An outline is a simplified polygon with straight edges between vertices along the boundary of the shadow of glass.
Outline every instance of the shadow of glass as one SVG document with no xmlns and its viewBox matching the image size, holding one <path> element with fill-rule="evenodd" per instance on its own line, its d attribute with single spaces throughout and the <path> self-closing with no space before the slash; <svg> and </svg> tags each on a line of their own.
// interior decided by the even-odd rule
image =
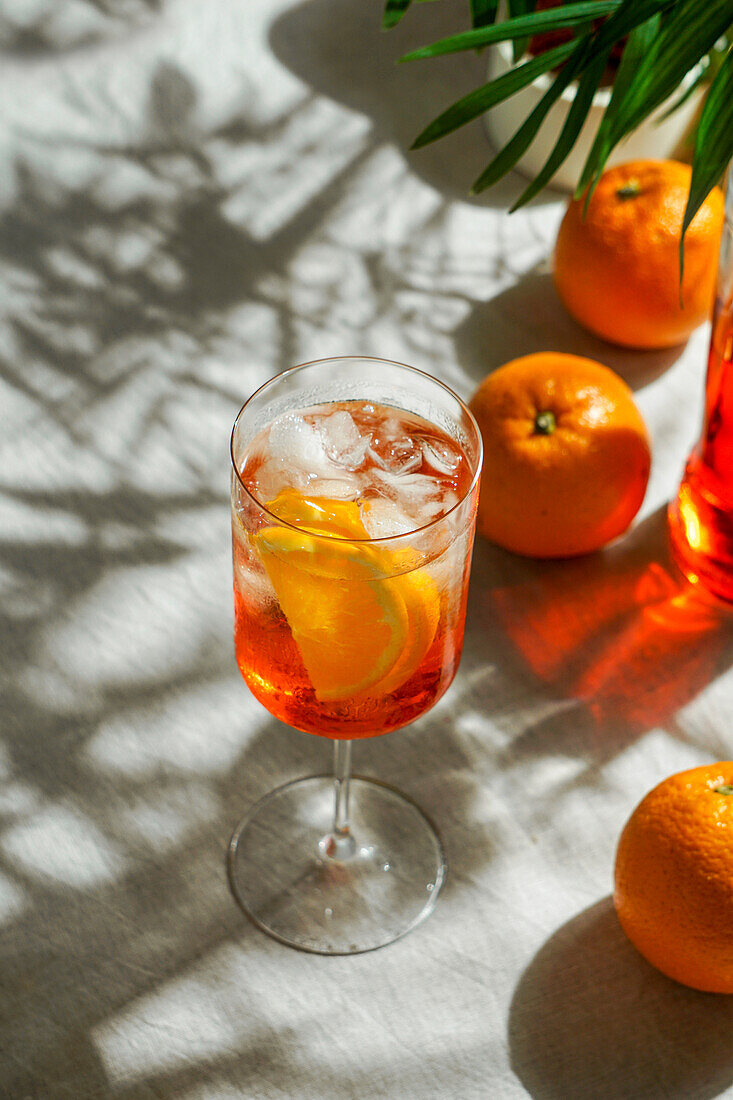
<svg viewBox="0 0 733 1100">
<path fill-rule="evenodd" d="M 597 360 L 614 370 L 635 390 L 647 385 L 666 371 L 681 355 L 683 347 L 642 352 L 613 345 L 594 336 L 575 322 L 564 308 L 556 292 L 551 273 L 532 271 L 486 303 L 476 305 L 463 323 L 454 332 L 456 355 L 467 374 L 480 382 L 487 374 L 511 359 L 537 352 L 551 350 L 566 352 Z"/>
<path fill-rule="evenodd" d="M 419 20 L 406 19 L 386 35 L 380 30 L 382 4 L 366 4 L 361 0 L 307 0 L 277 19 L 270 31 L 270 44 L 276 57 L 311 88 L 372 119 L 376 140 L 393 143 L 406 152 L 420 131 L 448 105 L 486 82 L 486 58 L 469 52 L 424 62 L 397 64 L 399 57 L 415 46 L 418 33 L 420 45 L 466 28 L 466 23 L 451 5 L 420 5 Z M 469 188 L 493 155 L 480 118 L 436 143 L 414 153 L 407 153 L 411 170 L 446 197 L 503 209 L 509 206 L 527 185 L 514 172 L 477 198 L 468 197 Z M 534 200 L 535 206 L 559 200 L 558 192 L 548 190 Z"/>
<path fill-rule="evenodd" d="M 452 727 L 452 710 L 448 693 L 444 707 L 440 705 L 411 725 L 382 736 L 362 738 L 353 743 L 353 773 L 387 783 L 413 798 L 436 826 L 445 848 L 450 869 L 446 891 L 458 888 L 464 880 L 470 880 L 476 870 L 490 862 L 495 848 L 489 826 L 476 820 L 475 808 L 482 800 L 481 778 L 475 774 L 474 762 Z M 250 741 L 225 782 L 226 798 L 235 805 L 240 800 L 242 818 L 259 798 L 281 784 L 309 775 L 333 774 L 333 743 L 330 739 L 299 732 L 271 718 L 269 723 Z"/>
<path fill-rule="evenodd" d="M 704 1100 L 721 1095 L 733 1080 L 729 1040 L 733 1023 L 733 1001 L 729 998 L 692 991 L 664 977 L 645 962 L 627 940 L 618 924 L 610 897 L 605 899 L 568 922 L 542 947 L 521 978 L 511 1004 L 508 1026 L 512 1068 L 533 1100 L 588 1100 Z"/>
</svg>

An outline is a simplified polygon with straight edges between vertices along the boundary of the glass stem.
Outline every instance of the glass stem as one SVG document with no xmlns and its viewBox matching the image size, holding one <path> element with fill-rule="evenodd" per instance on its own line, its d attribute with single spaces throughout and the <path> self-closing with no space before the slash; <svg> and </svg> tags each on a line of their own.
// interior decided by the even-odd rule
<svg viewBox="0 0 733 1100">
<path fill-rule="evenodd" d="M 334 811 L 331 831 L 319 840 L 318 849 L 320 857 L 330 862 L 342 862 L 353 858 L 357 849 L 356 842 L 350 831 L 349 804 L 351 769 L 351 752 L 352 744 L 350 740 L 334 740 Z"/>
<path fill-rule="evenodd" d="M 333 831 L 335 836 L 342 838 L 348 836 L 350 831 L 349 810 L 349 803 L 351 768 L 351 758 L 352 742 L 348 740 L 335 740 L 334 745 L 334 814 Z"/>
</svg>

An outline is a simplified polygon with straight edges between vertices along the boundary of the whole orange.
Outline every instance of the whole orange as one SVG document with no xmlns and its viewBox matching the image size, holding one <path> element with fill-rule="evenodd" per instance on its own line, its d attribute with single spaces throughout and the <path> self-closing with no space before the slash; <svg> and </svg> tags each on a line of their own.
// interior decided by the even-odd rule
<svg viewBox="0 0 733 1100">
<path fill-rule="evenodd" d="M 597 362 L 568 354 L 545 351 L 514 360 L 487 376 L 469 402 L 483 436 L 484 454 L 477 522 L 481 534 L 504 548 L 528 556 L 542 558 L 568 557 L 596 550 L 624 532 L 642 504 L 650 469 L 650 448 L 647 430 L 627 385 L 618 375 Z"/>
<path fill-rule="evenodd" d="M 673 161 L 640 160 L 612 167 L 603 173 L 584 214 L 585 198 L 570 202 L 560 227 L 555 250 L 554 275 L 556 288 L 569 313 L 591 332 L 613 343 L 638 348 L 660 348 L 683 343 L 698 325 L 709 318 L 714 300 L 718 251 L 724 215 L 723 196 L 718 188 L 713 189 L 694 218 L 685 236 L 683 285 L 679 286 L 679 240 L 691 175 L 691 166 Z"/>
<path fill-rule="evenodd" d="M 693 988 L 710 992 L 733 993 L 733 762 L 728 761 L 682 771 L 664 780 L 645 797 L 630 818 L 620 837 L 615 868 L 615 905 L 624 932 L 647 960 L 668 976 Z"/>
</svg>

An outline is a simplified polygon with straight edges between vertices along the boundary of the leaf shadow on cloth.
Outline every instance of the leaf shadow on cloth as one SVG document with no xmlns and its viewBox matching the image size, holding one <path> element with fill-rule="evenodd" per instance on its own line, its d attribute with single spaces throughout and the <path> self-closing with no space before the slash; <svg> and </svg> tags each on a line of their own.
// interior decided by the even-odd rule
<svg viewBox="0 0 733 1100">
<path fill-rule="evenodd" d="M 354 193 L 384 140 L 358 126 L 340 130 L 335 148 L 333 116 L 310 89 L 272 120 L 262 124 L 246 83 L 230 115 L 207 127 L 201 123 L 197 88 L 188 74 L 168 60 L 152 69 L 139 137 L 106 141 L 46 136 L 42 147 L 21 146 L 9 172 L 15 196 L 0 214 L 0 262 L 7 265 L 14 294 L 7 314 L 13 335 L 0 356 L 0 373 L 73 433 L 79 399 L 91 406 L 124 386 L 133 372 L 148 373 L 147 353 L 162 346 L 177 362 L 177 376 L 183 384 L 240 403 L 246 392 L 214 382 L 205 355 L 268 364 L 259 380 L 302 360 L 305 340 L 334 338 L 332 330 L 358 332 L 364 353 L 378 354 L 395 326 L 405 335 L 413 361 L 430 370 L 438 341 L 446 344 L 453 311 L 464 308 L 463 296 L 452 289 L 453 281 L 468 278 L 459 257 L 444 257 L 443 247 L 450 233 L 450 203 L 441 197 L 425 208 L 403 210 L 414 233 L 436 236 L 441 250 L 424 260 L 408 244 L 376 251 L 366 219 L 382 220 L 404 187 L 408 168 L 377 170 L 380 191 L 367 210 Z M 361 221 L 364 240 L 331 241 L 322 231 L 325 218 L 345 208 Z M 68 399 L 50 396 L 19 363 L 39 361 L 64 378 Z M 55 179 L 53 157 L 63 166 L 76 157 L 78 182 Z M 103 92 L 95 98 L 93 123 L 112 131 Z M 262 351 L 272 324 L 275 364 Z M 123 133 L 135 125 L 127 117 L 115 120 Z M 240 319 L 245 310 L 260 320 L 260 326 Z"/>
<path fill-rule="evenodd" d="M 669 369 L 682 353 L 683 346 L 666 349 L 643 351 L 616 346 L 596 337 L 576 323 L 564 308 L 556 292 L 551 274 L 544 263 L 540 268 L 530 271 L 489 301 L 475 304 L 466 318 L 455 330 L 454 337 L 457 358 L 468 374 L 478 382 L 509 360 L 537 352 L 555 351 L 574 354 L 601 362 L 615 371 L 635 390 L 646 386 Z"/>
<path fill-rule="evenodd" d="M 65 53 L 93 46 L 145 25 L 151 17 L 162 10 L 163 0 L 82 0 L 74 4 L 61 0 L 42 0 L 29 5 L 29 12 L 21 18 L 0 14 L 0 53 L 28 60 L 41 59 L 50 55 Z"/>
<path fill-rule="evenodd" d="M 154 66 L 136 138 L 115 143 L 60 137 L 25 146 L 14 161 L 13 193 L 0 213 L 0 265 L 6 288 L 0 375 L 19 418 L 17 466 L 4 470 L 3 502 L 12 516 L 0 539 L 3 598 L 0 632 L 7 674 L 0 710 L 0 768 L 4 782 L 0 818 L 1 921 L 0 1090 L 9 1097 L 139 1097 L 176 1095 L 210 1080 L 237 1088 L 290 1056 L 265 1051 L 266 1030 L 232 1039 L 230 1058 L 183 1057 L 176 1071 L 138 1074 L 138 1084 L 112 1086 L 100 1055 L 99 1032 L 221 950 L 255 941 L 264 954 L 269 944 L 244 921 L 227 890 L 223 856 L 232 826 L 269 779 L 255 771 L 244 777 L 231 763 L 256 726 L 232 657 L 226 482 L 228 432 L 240 402 L 265 378 L 252 368 L 260 334 L 240 333 L 232 317 L 244 303 L 272 310 L 278 331 L 276 367 L 295 362 L 292 302 L 261 289 L 261 281 L 284 270 L 345 182 L 342 173 L 262 241 L 225 208 L 253 183 L 247 174 L 224 182 L 217 160 L 246 142 L 272 147 L 310 102 L 307 96 L 270 125 L 252 123 L 244 102 L 209 131 L 197 128 L 198 90 L 187 74 L 168 61 Z M 70 159 L 74 161 L 74 180 L 63 178 Z M 203 720 L 199 693 L 210 700 Z M 243 391 L 242 356 L 250 369 Z"/>
<path fill-rule="evenodd" d="M 730 1052 L 733 1004 L 730 997 L 701 993 L 677 984 L 656 971 L 637 953 L 620 928 L 610 896 L 571 919 L 546 942 L 526 969 L 513 995 L 508 1024 L 512 1068 L 533 1100 L 660 1100 L 708 1100 L 721 1095 L 733 1080 Z"/>
<path fill-rule="evenodd" d="M 199 123 L 199 92 L 189 75 L 167 60 L 153 66 L 134 138 L 59 138 L 23 146 L 14 163 L 14 193 L 0 212 L 0 264 L 7 287 L 0 375 L 20 414 L 18 469 L 5 470 L 4 502 L 13 518 L 0 539 L 4 599 L 0 627 L 8 674 L 0 709 L 0 767 L 7 779 L 0 808 L 0 884 L 4 901 L 0 938 L 4 994 L 0 1008 L 0 1079 L 7 1096 L 123 1100 L 176 1097 L 206 1085 L 255 1095 L 263 1079 L 292 1081 L 294 1093 L 343 1098 L 342 1081 L 323 1054 L 323 1065 L 284 1040 L 273 1050 L 271 1027 L 224 1030 L 227 1049 L 193 1051 L 190 1037 L 211 1032 L 195 1017 L 213 1004 L 196 983 L 225 981 L 229 950 L 240 972 L 223 996 L 236 1006 L 269 986 L 272 952 L 284 952 L 245 922 L 227 890 L 224 861 L 229 834 L 248 806 L 270 788 L 299 774 L 328 771 L 330 743 L 287 729 L 250 704 L 232 657 L 226 480 L 228 431 L 242 397 L 242 361 L 252 390 L 274 369 L 297 362 L 298 325 L 329 322 L 336 288 L 326 284 L 318 311 L 292 300 L 290 267 L 376 146 L 368 141 L 317 192 L 298 193 L 295 209 L 264 233 L 260 220 L 300 178 L 291 161 L 332 135 L 299 133 L 314 100 L 309 92 L 267 125 L 245 99 L 208 130 Z M 452 854 L 452 885 L 491 855 L 490 835 L 470 825 L 477 780 L 460 742 L 452 740 L 448 707 L 426 716 L 420 727 L 358 746 L 356 768 L 406 788 L 436 818 Z M 325 985 L 330 1003 L 320 1015 L 307 1004 L 299 1041 L 315 1041 L 343 986 L 338 976 Z M 189 1009 L 181 1053 L 175 1027 L 158 1030 L 157 996 Z M 273 321 L 275 362 L 262 353 L 262 329 L 240 324 L 244 304 Z M 128 1075 L 115 1061 L 117 1029 L 124 1049 L 147 1052 Z M 242 145 L 265 161 L 222 173 Z M 410 1063 L 391 1068 L 395 1094 L 415 1070 Z M 315 973 L 315 964 L 298 955 L 293 975 Z M 24 465 L 19 456 L 30 438 L 37 441 Z M 382 1071 L 369 1065 L 362 1092 Z"/>
<path fill-rule="evenodd" d="M 270 44 L 277 58 L 315 91 L 370 117 L 378 140 L 394 142 L 401 151 L 408 150 L 420 131 L 438 114 L 460 97 L 486 81 L 486 57 L 469 52 L 424 62 L 398 63 L 398 58 L 412 48 L 465 29 L 465 20 L 457 18 L 450 5 L 422 5 L 414 20 L 409 17 L 389 33 L 381 32 L 381 5 L 365 4 L 360 0 L 307 0 L 277 19 L 270 32 Z M 480 118 L 434 144 L 407 155 L 411 170 L 445 196 L 505 210 L 527 185 L 514 172 L 477 198 L 469 198 L 468 190 L 493 155 Z M 548 189 L 534 200 L 535 205 L 558 201 L 558 192 Z"/>
</svg>

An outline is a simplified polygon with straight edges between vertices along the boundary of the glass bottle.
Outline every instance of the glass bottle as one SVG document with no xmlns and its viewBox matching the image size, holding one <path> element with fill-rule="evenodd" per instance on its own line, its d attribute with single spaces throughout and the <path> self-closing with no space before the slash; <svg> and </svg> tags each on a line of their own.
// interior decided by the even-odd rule
<svg viewBox="0 0 733 1100">
<path fill-rule="evenodd" d="M 701 437 L 690 455 L 677 497 L 670 506 L 669 518 L 672 547 L 677 562 L 691 582 L 701 585 L 717 597 L 733 602 L 733 170 L 728 171 L 725 216 L 720 249 L 717 287 L 707 371 L 704 419 Z"/>
</svg>

